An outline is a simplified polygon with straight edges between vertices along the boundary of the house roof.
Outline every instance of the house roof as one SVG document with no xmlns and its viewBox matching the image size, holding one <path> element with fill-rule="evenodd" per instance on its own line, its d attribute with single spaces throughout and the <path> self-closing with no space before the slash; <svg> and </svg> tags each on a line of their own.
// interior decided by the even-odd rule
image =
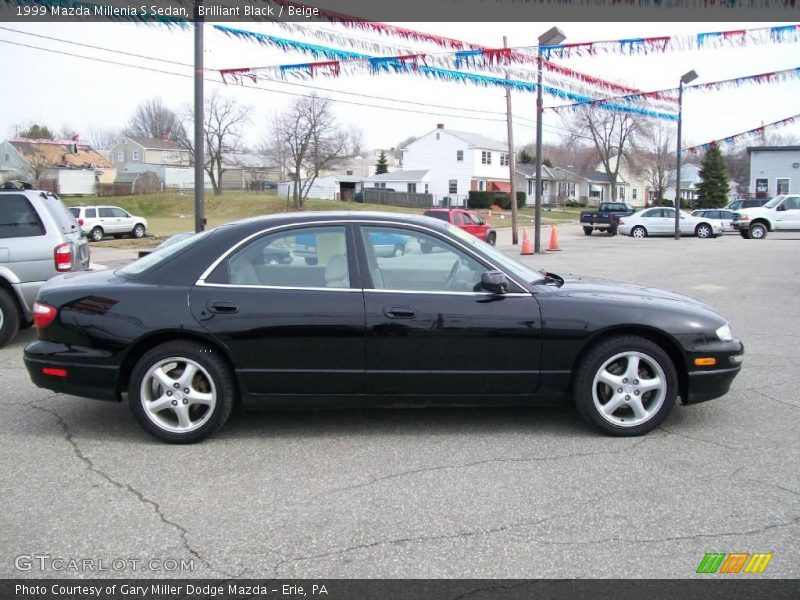
<svg viewBox="0 0 800 600">
<path fill-rule="evenodd" d="M 795 145 L 793 146 L 765 146 L 751 147 L 747 147 L 747 152 L 749 153 L 763 151 L 800 151 L 800 146 Z"/>
<path fill-rule="evenodd" d="M 478 148 L 484 148 L 489 150 L 506 151 L 508 150 L 508 145 L 491 139 L 480 134 L 459 131 L 448 129 L 438 129 L 434 131 L 444 131 Z"/>
<path fill-rule="evenodd" d="M 420 181 L 428 174 L 429 170 L 408 170 L 404 171 L 395 171 L 378 175 L 373 175 L 367 179 L 369 181 Z"/>
<path fill-rule="evenodd" d="M 77 142 L 77 153 L 72 153 L 70 146 L 74 143 L 67 140 L 34 140 L 19 138 L 20 139 L 9 140 L 9 144 L 17 150 L 26 160 L 30 161 L 40 156 L 51 167 L 90 168 L 98 167 L 110 169 L 111 165 L 107 158 L 87 144 Z"/>
<path fill-rule="evenodd" d="M 536 175 L 536 164 L 515 164 L 515 172 L 524 175 L 526 178 L 535 179 Z M 555 179 L 555 176 L 552 170 L 545 165 L 542 165 L 542 179 Z"/>
<path fill-rule="evenodd" d="M 189 151 L 185 148 L 181 147 L 179 143 L 175 140 L 168 139 L 167 141 L 160 138 L 154 138 L 131 136 L 126 137 L 146 149 L 167 150 L 184 150 Z"/>
</svg>

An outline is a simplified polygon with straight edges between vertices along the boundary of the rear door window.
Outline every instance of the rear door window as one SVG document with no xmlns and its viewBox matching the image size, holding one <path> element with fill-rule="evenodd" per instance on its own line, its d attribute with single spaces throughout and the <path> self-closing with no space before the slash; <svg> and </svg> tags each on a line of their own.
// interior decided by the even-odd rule
<svg viewBox="0 0 800 600">
<path fill-rule="evenodd" d="M 97 210 L 94 208 L 87 208 L 85 212 L 85 216 L 88 220 L 89 219 L 97 218 Z"/>
<path fill-rule="evenodd" d="M 113 210 L 110 208 L 100 208 L 98 209 L 99 215 L 99 217 L 104 218 L 110 218 L 114 217 Z"/>
<path fill-rule="evenodd" d="M 78 229 L 78 224 L 75 217 L 71 211 L 56 197 L 48 195 L 42 198 L 42 203 L 57 225 L 62 233 L 75 233 Z"/>
<path fill-rule="evenodd" d="M 24 195 L 10 194 L 0 194 L 0 239 L 4 239 L 20 237 L 32 237 L 45 235 L 45 228 L 38 214 L 29 201 Z"/>
</svg>

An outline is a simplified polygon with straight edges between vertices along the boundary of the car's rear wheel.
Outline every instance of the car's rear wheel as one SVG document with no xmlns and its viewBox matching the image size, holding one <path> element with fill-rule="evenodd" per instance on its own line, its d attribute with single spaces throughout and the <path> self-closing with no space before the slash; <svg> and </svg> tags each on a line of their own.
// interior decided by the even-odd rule
<svg viewBox="0 0 800 600">
<path fill-rule="evenodd" d="M 610 226 L 607 230 L 607 234 L 610 236 L 616 236 L 618 232 L 616 226 Z"/>
<path fill-rule="evenodd" d="M 102 228 L 98 226 L 93 228 L 90 232 L 89 236 L 92 241 L 98 242 L 102 240 L 104 236 L 104 232 Z"/>
<path fill-rule="evenodd" d="M 631 236 L 635 238 L 640 239 L 647 237 L 647 230 L 642 226 L 635 226 L 631 231 Z"/>
<path fill-rule="evenodd" d="M 131 232 L 131 237 L 139 239 L 144 237 L 146 231 L 144 225 L 140 223 L 135 225 L 135 226 Z"/>
<path fill-rule="evenodd" d="M 15 336 L 19 329 L 20 323 L 20 316 L 15 301 L 6 290 L 0 288 L 0 347 L 4 346 Z"/>
<path fill-rule="evenodd" d="M 150 350 L 140 358 L 131 374 L 129 388 L 129 400 L 132 411 L 143 428 L 161 441 L 172 443 L 191 443 L 199 441 L 219 430 L 228 419 L 233 405 L 234 387 L 232 375 L 226 363 L 213 348 L 193 342 L 180 341 L 162 344 Z"/>
<path fill-rule="evenodd" d="M 585 226 L 583 226 L 583 230 L 584 234 L 588 236 L 592 235 L 593 229 L 593 227 Z"/>
<path fill-rule="evenodd" d="M 695 228 L 695 233 L 698 238 L 708 238 L 712 237 L 713 233 L 712 229 L 709 225 L 705 223 L 701 223 Z"/>
<path fill-rule="evenodd" d="M 487 242 L 491 245 L 496 245 L 496 233 L 494 232 L 489 232 L 487 235 Z"/>
<path fill-rule="evenodd" d="M 763 239 L 767 237 L 767 228 L 764 224 L 760 223 L 755 223 L 750 226 L 749 233 L 750 239 Z"/>
<path fill-rule="evenodd" d="M 749 231 L 746 229 L 741 229 L 739 230 L 740 236 L 744 239 L 750 239 Z"/>
<path fill-rule="evenodd" d="M 677 372 L 670 358 L 662 348 L 650 340 L 637 336 L 625 335 L 611 338 L 593 347 L 582 360 L 576 372 L 573 389 L 573 397 L 578 410 L 588 421 L 607 433 L 619 436 L 632 436 L 641 435 L 658 427 L 667 417 L 673 408 L 677 397 Z"/>
</svg>

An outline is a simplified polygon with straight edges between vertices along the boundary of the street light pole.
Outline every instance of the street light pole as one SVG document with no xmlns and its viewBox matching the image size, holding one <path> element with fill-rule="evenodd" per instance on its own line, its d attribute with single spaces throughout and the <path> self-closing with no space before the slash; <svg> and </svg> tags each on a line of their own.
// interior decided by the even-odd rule
<svg viewBox="0 0 800 600">
<path fill-rule="evenodd" d="M 543 56 L 542 47 L 557 45 L 563 42 L 566 38 L 565 34 L 557 27 L 553 27 L 538 37 L 537 100 L 536 143 L 535 203 L 534 234 L 534 254 L 541 254 L 541 217 L 542 195 L 542 135 L 543 101 L 542 81 L 543 71 Z M 517 199 L 511 199 L 515 203 Z"/>
<path fill-rule="evenodd" d="M 676 171 L 676 193 L 674 206 L 675 210 L 674 239 L 678 240 L 680 239 L 681 179 L 681 164 L 682 152 L 681 148 L 682 142 L 682 108 L 683 86 L 698 78 L 698 75 L 693 69 L 683 75 L 680 79 L 679 89 L 678 122 L 677 128 Z"/>
</svg>

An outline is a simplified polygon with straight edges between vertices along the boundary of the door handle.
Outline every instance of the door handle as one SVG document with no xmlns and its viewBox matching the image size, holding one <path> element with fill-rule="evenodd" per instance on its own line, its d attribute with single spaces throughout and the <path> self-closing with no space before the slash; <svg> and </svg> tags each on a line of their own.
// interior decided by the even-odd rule
<svg viewBox="0 0 800 600">
<path fill-rule="evenodd" d="M 238 305 L 232 302 L 217 301 L 209 303 L 208 308 L 210 312 L 218 314 L 233 314 L 238 313 L 239 309 Z"/>
<path fill-rule="evenodd" d="M 405 306 L 394 306 L 390 307 L 384 307 L 384 313 L 388 318 L 399 319 L 410 319 L 416 317 L 416 311 L 414 308 Z"/>
</svg>

